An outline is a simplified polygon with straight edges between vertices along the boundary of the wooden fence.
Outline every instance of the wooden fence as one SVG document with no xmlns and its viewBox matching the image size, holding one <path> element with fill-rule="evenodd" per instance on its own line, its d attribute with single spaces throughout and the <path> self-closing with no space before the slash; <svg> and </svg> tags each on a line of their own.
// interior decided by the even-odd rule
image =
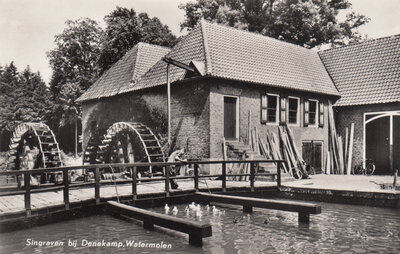
<svg viewBox="0 0 400 254">
<path fill-rule="evenodd" d="M 170 197 L 170 179 L 193 179 L 195 191 L 199 191 L 199 179 L 204 178 L 212 178 L 221 177 L 222 187 L 222 192 L 226 192 L 226 182 L 227 177 L 240 176 L 249 177 L 250 189 L 253 193 L 255 178 L 257 176 L 276 176 L 277 186 L 281 187 L 281 170 L 282 164 L 286 162 L 282 160 L 228 160 L 224 161 L 218 160 L 216 161 L 191 161 L 187 163 L 183 162 L 165 162 L 143 163 L 135 163 L 99 164 L 75 166 L 37 169 L 30 170 L 8 171 L 0 172 L 0 176 L 3 175 L 9 176 L 16 175 L 24 175 L 24 190 L 16 191 L 7 193 L 7 195 L 20 194 L 24 194 L 25 209 L 28 216 L 31 216 L 31 192 L 37 192 L 52 191 L 58 189 L 63 189 L 63 199 L 66 210 L 69 210 L 70 201 L 69 200 L 69 189 L 72 187 L 94 186 L 94 196 L 96 204 L 100 204 L 100 188 L 102 181 L 100 175 L 100 170 L 108 168 L 128 168 L 132 169 L 132 178 L 121 182 L 132 183 L 132 199 L 136 200 L 138 195 L 137 190 L 137 185 L 138 181 L 144 181 L 148 182 L 155 181 L 165 181 L 165 193 L 166 197 Z M 47 174 L 61 172 L 63 173 L 63 181 L 62 186 L 56 186 L 37 189 L 31 189 L 30 176 L 34 174 Z M 70 184 L 68 178 L 70 170 L 93 170 L 94 174 L 94 183 L 90 183 L 86 182 L 74 184 Z M 164 168 L 164 176 L 151 178 L 143 177 L 137 178 L 137 167 L 149 167 L 151 166 Z M 183 166 L 190 164 L 194 165 L 194 174 L 189 176 L 170 176 L 169 171 L 169 167 L 174 166 Z M 233 163 L 250 163 L 250 173 L 244 174 L 227 174 L 227 164 Z M 222 174 L 206 175 L 199 174 L 199 165 L 222 164 Z M 276 163 L 277 169 L 277 173 L 257 173 L 256 168 L 259 163 Z"/>
</svg>

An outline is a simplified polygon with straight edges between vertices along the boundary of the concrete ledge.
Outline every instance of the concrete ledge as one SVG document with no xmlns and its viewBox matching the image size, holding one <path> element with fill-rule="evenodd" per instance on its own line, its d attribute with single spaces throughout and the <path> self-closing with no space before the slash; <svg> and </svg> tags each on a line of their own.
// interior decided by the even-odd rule
<svg viewBox="0 0 400 254">
<path fill-rule="evenodd" d="M 297 199 L 311 201 L 326 202 L 347 204 L 356 205 L 361 205 L 378 207 L 393 208 L 400 208 L 400 194 L 394 193 L 372 192 L 353 191 L 345 190 L 339 190 L 319 189 L 311 188 L 291 187 L 283 186 L 279 188 L 280 192 L 278 192 L 280 198 Z"/>
</svg>

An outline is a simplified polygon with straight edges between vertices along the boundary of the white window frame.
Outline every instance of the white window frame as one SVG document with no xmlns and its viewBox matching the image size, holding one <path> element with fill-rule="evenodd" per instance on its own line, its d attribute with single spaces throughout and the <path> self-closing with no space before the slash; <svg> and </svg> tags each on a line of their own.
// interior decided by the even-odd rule
<svg viewBox="0 0 400 254">
<path fill-rule="evenodd" d="M 288 125 L 293 126 L 300 126 L 300 97 L 288 96 L 287 103 L 287 107 L 286 105 L 287 111 L 286 109 L 287 113 L 286 121 Z M 296 99 L 297 101 L 297 108 L 296 123 L 289 123 L 289 113 L 290 109 L 289 106 L 289 100 L 291 99 Z"/>
<path fill-rule="evenodd" d="M 240 109 L 239 105 L 240 101 L 239 98 L 240 98 L 239 96 L 229 95 L 223 95 L 223 98 L 227 97 L 228 98 L 235 98 L 236 100 L 236 124 L 235 139 L 239 139 L 239 125 L 240 127 L 239 120 L 240 119 L 239 116 L 240 116 L 239 113 L 239 109 Z"/>
<path fill-rule="evenodd" d="M 279 125 L 280 117 L 280 98 L 279 94 L 267 93 L 266 92 L 267 100 L 267 115 L 265 123 L 268 125 Z M 275 115 L 275 122 L 269 122 L 268 119 L 268 96 L 273 96 L 277 98 L 277 103 Z"/>
<path fill-rule="evenodd" d="M 315 123 L 313 124 L 310 123 L 310 105 L 309 103 L 309 108 L 308 112 L 309 116 L 308 127 L 318 127 L 319 125 L 319 100 L 313 99 L 307 99 L 309 102 L 312 101 L 316 102 L 316 108 L 315 119 Z"/>
</svg>

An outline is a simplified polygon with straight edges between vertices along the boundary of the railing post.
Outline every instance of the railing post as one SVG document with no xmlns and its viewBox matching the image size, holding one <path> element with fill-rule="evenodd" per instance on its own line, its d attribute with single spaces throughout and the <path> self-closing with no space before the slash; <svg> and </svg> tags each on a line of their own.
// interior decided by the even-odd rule
<svg viewBox="0 0 400 254">
<path fill-rule="evenodd" d="M 95 170 L 95 198 L 97 206 L 99 203 L 100 205 L 100 171 L 98 167 L 96 167 Z"/>
<path fill-rule="evenodd" d="M 169 185 L 169 180 L 170 180 L 169 178 L 170 165 L 166 165 L 165 168 L 165 189 L 166 197 L 169 197 L 170 196 Z"/>
<path fill-rule="evenodd" d="M 250 187 L 252 192 L 254 192 L 254 188 L 255 172 L 255 166 L 254 162 L 251 162 L 250 165 Z"/>
<path fill-rule="evenodd" d="M 277 186 L 280 187 L 281 187 L 281 162 L 278 162 L 277 165 Z"/>
<path fill-rule="evenodd" d="M 196 162 L 196 164 L 194 164 L 194 187 L 196 192 L 199 191 L 199 166 Z"/>
<path fill-rule="evenodd" d="M 137 168 L 135 167 L 133 167 L 132 174 L 132 190 L 133 200 L 136 200 L 137 198 Z"/>
<path fill-rule="evenodd" d="M 223 162 L 222 165 L 222 191 L 225 192 L 226 192 L 226 162 Z"/>
<path fill-rule="evenodd" d="M 63 172 L 63 179 L 64 187 L 63 192 L 65 208 L 67 210 L 69 210 L 69 184 L 68 173 L 68 169 L 64 169 Z"/>
<path fill-rule="evenodd" d="M 25 205 L 26 215 L 29 216 L 31 215 L 31 203 L 30 186 L 30 175 L 29 173 L 25 173 L 24 176 L 25 195 L 24 197 Z"/>
</svg>

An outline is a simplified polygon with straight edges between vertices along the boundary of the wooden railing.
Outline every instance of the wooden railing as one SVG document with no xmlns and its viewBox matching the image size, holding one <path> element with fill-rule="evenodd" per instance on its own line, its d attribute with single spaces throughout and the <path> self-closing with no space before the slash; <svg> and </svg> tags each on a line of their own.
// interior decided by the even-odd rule
<svg viewBox="0 0 400 254">
<path fill-rule="evenodd" d="M 151 163 L 99 164 L 75 166 L 47 168 L 43 169 L 24 170 L 14 171 L 4 171 L 0 172 L 0 176 L 4 175 L 8 176 L 13 175 L 24 175 L 24 190 L 11 192 L 6 195 L 19 194 L 24 194 L 25 209 L 28 216 L 31 216 L 31 192 L 38 192 L 49 191 L 57 189 L 63 189 L 63 199 L 66 211 L 70 209 L 69 193 L 70 187 L 77 187 L 94 185 L 94 196 L 96 204 L 100 204 L 100 188 L 102 181 L 100 179 L 100 169 L 113 168 L 132 168 L 132 179 L 128 179 L 124 181 L 118 181 L 132 184 L 132 199 L 136 200 L 138 195 L 137 190 L 137 185 L 138 181 L 148 182 L 149 181 L 165 181 L 165 193 L 166 197 L 170 197 L 170 179 L 194 179 L 194 190 L 199 192 L 199 179 L 204 178 L 208 178 L 221 177 L 222 185 L 222 192 L 226 192 L 226 187 L 227 177 L 240 176 L 249 177 L 250 189 L 253 193 L 255 178 L 257 176 L 272 176 L 276 175 L 277 185 L 279 188 L 281 185 L 281 171 L 282 163 L 286 162 L 282 160 L 235 160 L 223 161 L 218 160 L 214 161 L 192 161 L 187 163 L 181 162 L 157 162 Z M 63 185 L 31 190 L 30 176 L 35 174 L 63 172 Z M 89 183 L 85 182 L 76 184 L 69 184 L 68 174 L 72 170 L 93 170 L 94 174 L 94 183 Z M 159 177 L 149 178 L 145 177 L 137 178 L 137 167 L 149 167 L 155 167 L 164 168 L 164 177 Z M 170 176 L 169 172 L 169 167 L 174 166 L 184 166 L 189 164 L 194 165 L 194 174 L 189 176 Z M 234 163 L 250 163 L 250 173 L 240 174 L 227 174 L 226 169 L 227 164 L 232 164 Z M 207 175 L 199 175 L 199 169 L 200 165 L 210 165 L 213 164 L 222 164 L 222 170 L 221 174 Z M 277 169 L 277 173 L 256 173 L 256 166 L 260 163 L 276 163 Z"/>
</svg>

